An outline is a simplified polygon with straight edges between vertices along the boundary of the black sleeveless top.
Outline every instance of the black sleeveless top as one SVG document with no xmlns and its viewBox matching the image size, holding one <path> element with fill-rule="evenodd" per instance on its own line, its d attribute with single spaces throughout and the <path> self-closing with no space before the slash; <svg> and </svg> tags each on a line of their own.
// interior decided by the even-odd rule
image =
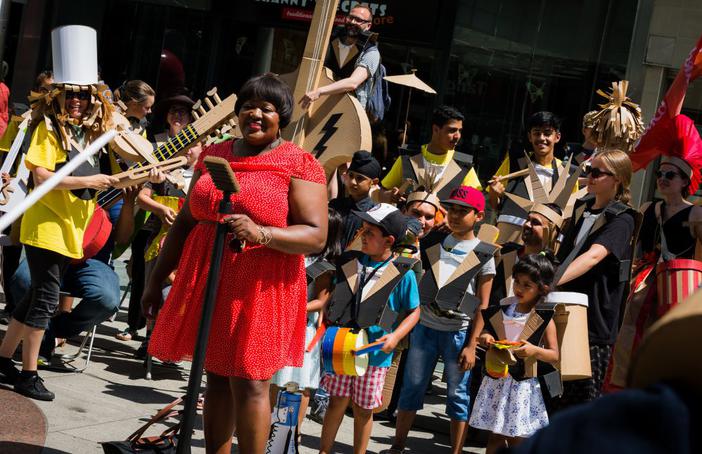
<svg viewBox="0 0 702 454">
<path fill-rule="evenodd" d="M 665 221 L 662 226 L 665 236 L 668 250 L 678 258 L 683 259 L 694 259 L 696 239 L 691 235 L 689 226 L 684 226 L 683 223 L 688 221 L 693 205 L 679 211 Z M 665 202 L 655 202 L 650 204 L 644 213 L 644 217 L 639 237 L 643 254 L 661 249 L 661 226 L 655 214 L 655 205 L 660 204 L 660 212 L 662 218 L 666 206 Z"/>
</svg>

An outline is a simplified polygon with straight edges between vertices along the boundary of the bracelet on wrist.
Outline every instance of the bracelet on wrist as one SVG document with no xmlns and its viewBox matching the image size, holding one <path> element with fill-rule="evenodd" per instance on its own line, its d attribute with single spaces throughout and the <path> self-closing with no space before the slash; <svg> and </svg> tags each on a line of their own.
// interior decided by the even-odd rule
<svg viewBox="0 0 702 454">
<path fill-rule="evenodd" d="M 265 246 L 269 244 L 272 240 L 272 232 L 267 228 L 263 226 L 258 226 L 258 235 L 257 242 L 262 245 Z"/>
</svg>

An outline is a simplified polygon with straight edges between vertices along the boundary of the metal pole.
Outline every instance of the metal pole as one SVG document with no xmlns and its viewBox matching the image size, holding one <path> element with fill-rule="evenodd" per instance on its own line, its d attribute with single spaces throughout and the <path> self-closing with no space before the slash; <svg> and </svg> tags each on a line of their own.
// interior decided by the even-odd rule
<svg viewBox="0 0 702 454">
<path fill-rule="evenodd" d="M 412 89 L 411 86 L 408 90 L 408 96 L 407 107 L 404 124 L 403 133 L 403 139 L 401 147 L 402 148 L 406 145 L 407 139 L 407 126 L 409 111 L 410 110 L 411 98 Z"/>
<path fill-rule="evenodd" d="M 192 433 L 196 412 L 196 407 L 201 385 L 202 375 L 211 322 L 215 306 L 216 295 L 219 283 L 219 277 L 224 248 L 225 237 L 228 232 L 228 226 L 224 223 L 218 223 L 216 231 L 210 267 L 207 279 L 207 283 L 202 311 L 189 379 L 183 417 L 177 443 L 177 454 L 189 454 Z M 228 214 L 230 210 L 230 204 L 231 192 L 224 191 L 222 200 L 219 207 L 219 213 Z"/>
</svg>

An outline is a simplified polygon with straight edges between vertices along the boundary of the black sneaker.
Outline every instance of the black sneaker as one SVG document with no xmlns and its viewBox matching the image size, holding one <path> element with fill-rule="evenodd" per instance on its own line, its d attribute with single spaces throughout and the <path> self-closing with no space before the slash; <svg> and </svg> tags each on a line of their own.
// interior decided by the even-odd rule
<svg viewBox="0 0 702 454">
<path fill-rule="evenodd" d="M 0 382 L 5 383 L 10 385 L 14 385 L 18 379 L 20 374 L 20 371 L 12 365 L 6 367 L 0 368 Z"/>
<path fill-rule="evenodd" d="M 38 375 L 34 375 L 29 377 L 25 377 L 19 376 L 14 385 L 14 390 L 18 393 L 37 400 L 50 401 L 54 400 L 55 394 L 47 389 L 46 388 L 43 383 L 43 379 Z"/>
</svg>

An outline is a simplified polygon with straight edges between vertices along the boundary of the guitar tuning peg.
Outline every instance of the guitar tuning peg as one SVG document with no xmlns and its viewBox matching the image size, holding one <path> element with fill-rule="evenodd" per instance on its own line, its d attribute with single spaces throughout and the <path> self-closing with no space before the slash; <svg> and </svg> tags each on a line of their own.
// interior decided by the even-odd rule
<svg viewBox="0 0 702 454">
<path fill-rule="evenodd" d="M 194 109 L 191 113 L 191 114 L 195 120 L 198 120 L 200 118 L 200 114 L 196 111 Z"/>
<path fill-rule="evenodd" d="M 210 97 L 214 99 L 216 104 L 220 104 L 221 102 L 221 98 L 218 96 L 217 91 L 217 87 L 214 87 L 206 93 L 208 97 Z"/>
<path fill-rule="evenodd" d="M 196 111 L 200 113 L 200 115 L 205 115 L 206 113 L 206 111 L 202 105 L 202 104 L 201 100 L 199 100 L 192 106 L 193 111 Z"/>
<path fill-rule="evenodd" d="M 204 100 L 206 105 L 207 105 L 209 109 L 215 108 L 214 107 L 214 105 L 209 98 L 205 98 Z"/>
</svg>

